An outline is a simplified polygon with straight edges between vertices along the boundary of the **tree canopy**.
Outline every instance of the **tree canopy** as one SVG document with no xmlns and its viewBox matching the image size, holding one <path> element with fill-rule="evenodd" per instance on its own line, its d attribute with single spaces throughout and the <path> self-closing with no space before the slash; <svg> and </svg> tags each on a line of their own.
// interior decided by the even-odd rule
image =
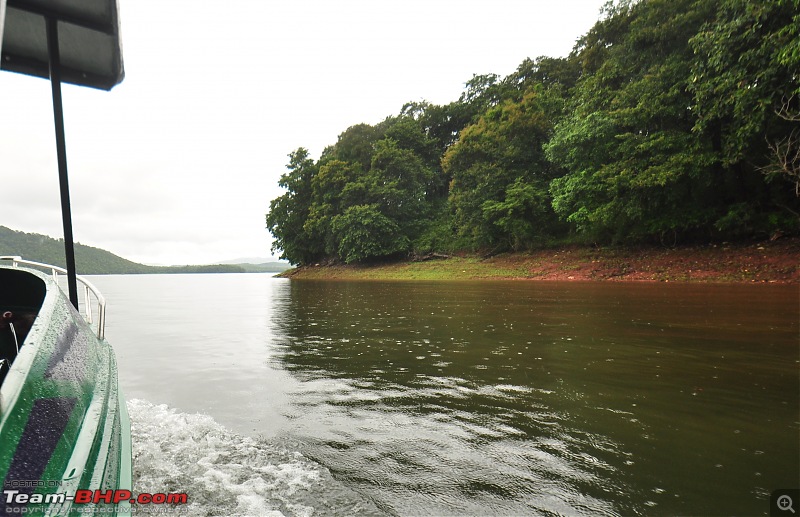
<svg viewBox="0 0 800 517">
<path fill-rule="evenodd" d="M 360 262 L 415 253 L 466 251 L 497 252 L 527 250 L 553 242 L 678 242 L 684 240 L 766 237 L 776 232 L 798 232 L 800 222 L 800 0 L 621 0 L 607 3 L 598 22 L 578 41 L 569 57 L 527 59 L 507 78 L 495 74 L 473 75 L 459 99 L 443 106 L 414 101 L 376 125 L 360 124 L 346 129 L 316 162 L 301 148 L 290 154 L 289 170 L 278 182 L 287 192 L 271 202 L 266 225 L 275 237 L 274 248 L 296 265 L 322 261 Z"/>
</svg>

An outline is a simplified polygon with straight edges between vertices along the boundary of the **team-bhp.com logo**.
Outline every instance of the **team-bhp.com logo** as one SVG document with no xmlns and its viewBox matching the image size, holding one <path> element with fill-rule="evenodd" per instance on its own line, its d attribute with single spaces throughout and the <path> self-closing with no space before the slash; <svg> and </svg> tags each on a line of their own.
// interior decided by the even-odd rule
<svg viewBox="0 0 800 517">
<path fill-rule="evenodd" d="M 119 504 L 125 502 L 142 505 L 147 504 L 161 505 L 166 504 L 187 504 L 189 496 L 185 493 L 146 493 L 134 494 L 130 491 L 125 489 L 113 490 L 77 490 L 73 497 L 64 493 L 46 494 L 30 493 L 17 489 L 4 489 L 4 504 L 9 505 L 48 504 L 62 504 L 69 501 L 75 504 Z"/>
<path fill-rule="evenodd" d="M 87 504 L 91 503 L 96 504 L 103 503 L 118 504 L 121 502 L 128 501 L 133 504 L 186 504 L 189 496 L 185 493 L 141 493 L 135 496 L 128 490 L 121 489 L 119 490 L 109 490 L 105 491 L 99 490 L 77 490 L 72 503 L 79 504 Z"/>
</svg>

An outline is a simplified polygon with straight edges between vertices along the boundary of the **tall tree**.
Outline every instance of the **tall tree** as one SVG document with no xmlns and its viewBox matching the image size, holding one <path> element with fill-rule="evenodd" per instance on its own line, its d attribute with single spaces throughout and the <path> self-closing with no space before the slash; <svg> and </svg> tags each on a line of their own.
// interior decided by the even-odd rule
<svg viewBox="0 0 800 517">
<path fill-rule="evenodd" d="M 407 251 L 410 243 L 399 225 L 381 212 L 380 207 L 376 205 L 356 205 L 347 208 L 343 213 L 334 217 L 332 223 L 332 228 L 337 240 L 337 256 L 346 263 L 361 262 L 388 256 Z"/>
<path fill-rule="evenodd" d="M 546 147 L 550 160 L 568 169 L 568 174 L 553 181 L 551 186 L 555 210 L 579 229 L 597 239 L 621 240 L 687 234 L 707 227 L 720 217 L 720 202 L 708 166 L 714 161 L 710 146 L 693 134 L 694 116 L 690 109 L 692 98 L 686 87 L 694 57 L 688 41 L 712 14 L 713 1 L 705 0 L 651 0 L 647 2 L 608 4 L 606 15 L 580 42 L 578 59 L 583 63 L 584 73 L 575 89 L 571 115 L 558 124 L 553 138 Z"/>
<path fill-rule="evenodd" d="M 768 2 L 753 0 L 724 0 L 718 3 L 714 18 L 704 25 L 691 42 L 696 55 L 690 84 L 694 97 L 693 108 L 697 116 L 695 130 L 712 141 L 722 167 L 738 180 L 749 197 L 758 196 L 747 205 L 769 212 L 768 205 L 781 206 L 796 215 L 800 210 L 797 197 L 800 192 L 800 71 L 800 0 L 773 0 Z M 759 183 L 759 171 L 766 171 L 774 187 L 771 191 L 753 187 Z"/>
<path fill-rule="evenodd" d="M 450 148 L 443 158 L 443 169 L 453 177 L 450 194 L 450 203 L 456 215 L 456 223 L 461 234 L 468 236 L 474 247 L 502 250 L 526 248 L 551 231 L 554 220 L 548 190 L 549 183 L 557 171 L 544 157 L 542 146 L 548 139 L 554 110 L 548 91 L 541 86 L 529 90 L 518 103 L 510 100 L 489 110 L 474 123 L 463 130 L 457 143 Z"/>
<path fill-rule="evenodd" d="M 787 126 L 775 112 L 780 107 L 782 99 L 789 99 L 800 94 L 800 0 L 722 0 L 719 4 L 714 17 L 690 41 L 697 56 L 692 71 L 691 79 L 697 130 L 705 131 L 720 139 L 721 159 L 727 166 L 763 154 L 765 146 L 764 136 L 784 133 Z"/>
<path fill-rule="evenodd" d="M 332 157 L 339 160 L 361 165 L 361 171 L 368 171 L 371 163 L 373 148 L 375 144 L 379 139 L 383 138 L 384 128 L 380 126 L 374 126 L 367 124 L 358 124 L 350 127 L 339 135 L 337 142 L 333 147 Z"/>
<path fill-rule="evenodd" d="M 337 159 L 332 159 L 319 166 L 319 172 L 312 180 L 312 202 L 303 229 L 306 234 L 324 250 L 324 256 L 328 258 L 336 258 L 338 251 L 338 239 L 332 225 L 334 218 L 343 213 L 348 207 L 361 203 L 365 192 L 359 181 L 362 172 L 360 162 L 353 163 Z"/>
<path fill-rule="evenodd" d="M 317 167 L 304 148 L 299 148 L 290 154 L 289 172 L 282 175 L 278 184 L 288 192 L 271 201 L 269 213 L 266 217 L 267 227 L 275 238 L 272 247 L 273 252 L 281 249 L 281 257 L 295 264 L 306 264 L 314 261 L 323 255 L 324 251 L 319 241 L 306 231 L 305 226 L 311 208 L 313 191 L 312 182 L 317 173 Z"/>
<path fill-rule="evenodd" d="M 336 255 L 345 262 L 362 261 L 409 251 L 412 242 L 427 220 L 431 207 L 426 192 L 432 182 L 433 172 L 424 159 L 411 149 L 401 147 L 397 140 L 385 138 L 375 144 L 369 172 L 354 177 L 341 189 L 343 204 L 338 207 L 337 214 L 331 220 L 331 227 L 336 243 Z M 425 141 L 418 138 L 409 138 L 408 128 L 386 132 L 398 137 L 404 136 L 404 146 L 415 148 Z"/>
</svg>

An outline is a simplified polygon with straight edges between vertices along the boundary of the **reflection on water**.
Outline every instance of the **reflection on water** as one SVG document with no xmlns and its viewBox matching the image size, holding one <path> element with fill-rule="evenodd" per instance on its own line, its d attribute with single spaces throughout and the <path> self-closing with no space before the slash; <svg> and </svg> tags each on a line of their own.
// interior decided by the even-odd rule
<svg viewBox="0 0 800 517">
<path fill-rule="evenodd" d="M 800 476 L 799 411 L 798 287 L 514 282 L 326 282 L 277 280 L 261 275 L 187 275 L 94 278 L 110 302 L 108 337 L 117 351 L 125 394 L 188 412 L 202 412 L 236 432 L 232 445 L 250 434 L 267 450 L 292 450 L 321 464 L 319 469 L 303 462 L 302 472 L 329 472 L 349 490 L 354 489 L 389 514 L 497 515 L 764 514 L 772 489 L 796 486 Z M 295 502 L 288 491 L 258 493 L 288 514 L 296 507 L 336 513 L 324 494 L 344 492 L 325 481 L 315 501 L 313 487 Z M 369 508 L 367 501 L 347 495 L 340 508 Z M 134 418 L 134 427 L 148 429 L 147 409 Z M 202 473 L 189 461 L 167 469 Z M 273 454 L 258 452 L 252 462 L 273 462 Z M 166 481 L 157 475 L 147 478 L 150 488 Z M 224 445 L 221 457 L 239 457 Z M 235 489 L 225 500 L 239 500 Z"/>
<path fill-rule="evenodd" d="M 388 509 L 403 514 L 528 514 L 552 512 L 571 515 L 676 513 L 691 514 L 762 513 L 770 491 L 798 480 L 798 366 L 797 289 L 707 286 L 507 283 L 360 283 L 292 282 L 290 301 L 275 313 L 276 334 L 286 336 L 276 361 L 301 381 L 292 388 L 289 416 L 295 423 L 295 432 L 309 441 L 308 453 Z"/>
</svg>

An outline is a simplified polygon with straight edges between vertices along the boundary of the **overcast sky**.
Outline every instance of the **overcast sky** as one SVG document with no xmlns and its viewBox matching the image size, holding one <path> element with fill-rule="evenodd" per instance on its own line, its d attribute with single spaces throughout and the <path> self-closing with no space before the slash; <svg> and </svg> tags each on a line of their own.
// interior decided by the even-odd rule
<svg viewBox="0 0 800 517">
<path fill-rule="evenodd" d="M 605 0 L 226 0 L 120 0 L 125 81 L 109 92 L 64 85 L 63 96 L 75 240 L 135 261 L 150 264 L 199 264 L 251 256 L 270 257 L 271 238 L 263 222 L 271 199 L 283 193 L 277 183 L 294 148 L 307 147 L 315 159 L 344 130 L 357 123 L 373 124 L 398 113 L 405 102 L 424 100 L 440 105 L 456 100 L 473 74 L 509 75 L 527 57 L 568 55 L 576 40 L 593 26 Z M 0 226 L 62 238 L 51 97 L 48 81 L 2 71 L 0 77 Z"/>
</svg>

